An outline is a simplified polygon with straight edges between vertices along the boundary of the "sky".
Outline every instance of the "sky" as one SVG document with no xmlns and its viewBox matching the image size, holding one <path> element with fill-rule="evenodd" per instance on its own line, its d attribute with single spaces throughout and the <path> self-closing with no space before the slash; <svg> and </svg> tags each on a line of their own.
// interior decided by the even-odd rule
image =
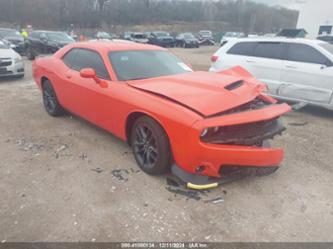
<svg viewBox="0 0 333 249">
<path fill-rule="evenodd" d="M 280 5 L 288 8 L 293 9 L 299 10 L 299 17 L 297 27 L 299 28 L 303 28 L 309 33 L 308 36 L 310 38 L 315 38 L 318 34 L 320 24 L 321 25 L 333 25 L 333 4 L 332 0 L 251 0 L 253 1 L 270 5 Z"/>
</svg>

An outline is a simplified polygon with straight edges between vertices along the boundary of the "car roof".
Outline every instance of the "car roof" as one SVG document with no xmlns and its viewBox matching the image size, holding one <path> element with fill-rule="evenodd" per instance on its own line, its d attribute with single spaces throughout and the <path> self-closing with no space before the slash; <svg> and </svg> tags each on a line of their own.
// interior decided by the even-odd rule
<svg viewBox="0 0 333 249">
<path fill-rule="evenodd" d="M 253 37 L 249 38 L 240 38 L 236 40 L 235 39 L 235 43 L 242 42 L 282 42 L 295 43 L 299 43 L 312 44 L 312 45 L 325 43 L 324 41 L 320 40 L 311 39 L 301 38 L 296 38 L 278 37 Z"/>
<path fill-rule="evenodd" d="M 107 53 L 111 51 L 117 51 L 136 50 L 157 50 L 164 51 L 167 49 L 156 46 L 145 44 L 136 43 L 132 42 L 112 41 L 102 41 L 98 40 L 96 41 L 80 42 L 72 44 L 72 48 L 83 48 L 96 50 L 98 51 Z"/>
</svg>

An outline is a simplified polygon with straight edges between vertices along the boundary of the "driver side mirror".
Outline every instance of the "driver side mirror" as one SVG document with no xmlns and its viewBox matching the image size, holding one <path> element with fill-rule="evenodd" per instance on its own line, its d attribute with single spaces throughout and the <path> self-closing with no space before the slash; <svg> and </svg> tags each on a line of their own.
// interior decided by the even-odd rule
<svg viewBox="0 0 333 249">
<path fill-rule="evenodd" d="M 89 78 L 94 79 L 94 81 L 98 84 L 102 81 L 97 77 L 96 72 L 93 68 L 85 68 L 80 71 L 80 76 L 83 78 Z"/>
</svg>

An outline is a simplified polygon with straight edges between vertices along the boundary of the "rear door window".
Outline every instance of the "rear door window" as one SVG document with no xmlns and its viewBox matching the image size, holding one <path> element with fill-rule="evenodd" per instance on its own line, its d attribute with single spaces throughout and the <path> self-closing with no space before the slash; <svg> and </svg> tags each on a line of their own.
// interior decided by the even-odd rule
<svg viewBox="0 0 333 249">
<path fill-rule="evenodd" d="M 255 47 L 256 47 L 257 42 L 239 42 L 229 49 L 227 53 L 230 54 L 240 55 L 249 56 L 253 56 Z"/>
<path fill-rule="evenodd" d="M 74 70 L 79 71 L 85 68 L 92 68 L 96 71 L 96 75 L 100 78 L 106 79 L 109 80 L 110 78 L 102 58 L 99 53 L 88 49 L 76 49 L 78 50 L 76 54 L 72 64 L 71 63 L 71 68 Z"/>
<path fill-rule="evenodd" d="M 282 59 L 283 49 L 283 47 L 281 43 L 279 42 L 258 42 L 256 48 L 255 46 L 254 55 L 256 57 L 266 58 L 275 59 Z"/>
<path fill-rule="evenodd" d="M 328 61 L 327 57 L 314 48 L 310 46 L 305 44 L 289 43 L 288 46 L 288 52 L 286 55 L 286 60 L 291 61 L 309 63 L 320 64 L 325 65 Z"/>
</svg>

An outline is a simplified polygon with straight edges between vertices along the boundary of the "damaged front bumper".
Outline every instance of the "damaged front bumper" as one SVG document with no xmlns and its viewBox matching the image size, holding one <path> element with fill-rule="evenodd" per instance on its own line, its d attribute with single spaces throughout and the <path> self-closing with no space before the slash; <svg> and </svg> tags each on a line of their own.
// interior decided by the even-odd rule
<svg viewBox="0 0 333 249">
<path fill-rule="evenodd" d="M 257 169 L 266 169 L 274 171 L 283 160 L 284 153 L 282 149 L 278 148 L 270 148 L 265 141 L 272 138 L 276 135 L 282 133 L 285 129 L 278 117 L 291 110 L 289 105 L 285 104 L 278 105 L 274 104 L 265 108 L 214 117 L 201 120 L 195 123 L 190 132 L 185 146 L 186 154 L 190 155 L 190 159 L 180 158 L 172 168 L 172 172 L 190 187 L 198 189 L 216 187 L 218 184 L 237 179 L 252 173 L 256 174 Z M 212 129 L 208 132 L 202 133 L 208 127 Z"/>
</svg>

